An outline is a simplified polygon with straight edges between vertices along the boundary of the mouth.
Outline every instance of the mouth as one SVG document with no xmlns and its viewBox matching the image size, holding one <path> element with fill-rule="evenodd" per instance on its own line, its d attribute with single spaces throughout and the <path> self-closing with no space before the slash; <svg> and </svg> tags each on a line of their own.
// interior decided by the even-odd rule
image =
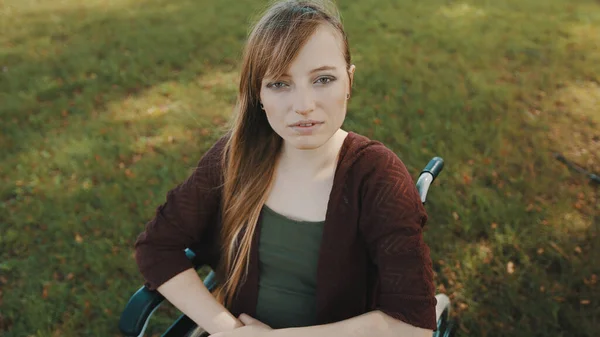
<svg viewBox="0 0 600 337">
<path fill-rule="evenodd" d="M 290 127 L 303 128 L 308 128 L 312 127 L 316 125 L 323 124 L 323 122 L 311 120 L 305 120 L 307 121 L 303 121 L 290 125 Z"/>
<path fill-rule="evenodd" d="M 306 136 L 312 135 L 316 133 L 317 133 L 320 128 L 320 126 L 325 123 L 323 122 L 310 120 L 306 120 L 290 125 L 290 127 L 297 135 Z"/>
</svg>

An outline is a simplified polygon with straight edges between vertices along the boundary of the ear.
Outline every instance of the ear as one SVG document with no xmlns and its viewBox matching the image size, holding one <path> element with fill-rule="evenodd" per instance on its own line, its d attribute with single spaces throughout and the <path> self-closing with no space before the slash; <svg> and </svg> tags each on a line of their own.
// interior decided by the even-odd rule
<svg viewBox="0 0 600 337">
<path fill-rule="evenodd" d="M 350 89 L 352 88 L 354 81 L 354 73 L 356 68 L 354 64 L 353 64 L 349 67 L 348 72 L 348 74 L 350 82 Z"/>
</svg>

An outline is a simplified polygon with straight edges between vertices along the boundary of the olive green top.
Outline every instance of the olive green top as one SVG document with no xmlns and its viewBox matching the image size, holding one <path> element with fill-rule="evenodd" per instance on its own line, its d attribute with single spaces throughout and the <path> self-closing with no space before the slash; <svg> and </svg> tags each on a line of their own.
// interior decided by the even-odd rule
<svg viewBox="0 0 600 337">
<path fill-rule="evenodd" d="M 324 222 L 310 222 L 293 220 L 275 212 L 265 205 L 262 212 L 259 251 L 259 285 L 256 318 L 274 328 L 282 328 L 316 325 L 316 292 L 317 266 Z"/>
</svg>

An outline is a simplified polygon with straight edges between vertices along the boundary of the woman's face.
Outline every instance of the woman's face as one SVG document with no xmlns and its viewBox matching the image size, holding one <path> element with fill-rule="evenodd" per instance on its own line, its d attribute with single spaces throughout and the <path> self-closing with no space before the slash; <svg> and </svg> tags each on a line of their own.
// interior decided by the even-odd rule
<svg viewBox="0 0 600 337">
<path fill-rule="evenodd" d="M 329 140 L 341 127 L 346 115 L 347 96 L 350 92 L 350 85 L 354 72 L 354 65 L 348 70 L 343 54 L 341 39 L 334 29 L 326 25 L 321 25 L 302 48 L 286 73 L 280 78 L 264 78 L 261 85 L 260 96 L 268 121 L 275 132 L 281 136 L 286 144 L 299 149 L 311 149 L 318 148 Z"/>
</svg>

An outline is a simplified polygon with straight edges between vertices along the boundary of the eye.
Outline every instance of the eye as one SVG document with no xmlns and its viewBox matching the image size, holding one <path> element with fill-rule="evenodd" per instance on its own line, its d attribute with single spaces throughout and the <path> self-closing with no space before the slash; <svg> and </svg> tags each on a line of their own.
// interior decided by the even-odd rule
<svg viewBox="0 0 600 337">
<path fill-rule="evenodd" d="M 283 82 L 273 82 L 275 83 L 271 83 L 267 84 L 267 88 L 273 88 L 278 89 L 283 88 L 287 86 L 287 84 Z"/>
<path fill-rule="evenodd" d="M 334 81 L 336 79 L 333 77 L 325 76 L 327 77 L 322 77 L 318 78 L 316 82 L 320 84 L 327 84 Z"/>
</svg>

